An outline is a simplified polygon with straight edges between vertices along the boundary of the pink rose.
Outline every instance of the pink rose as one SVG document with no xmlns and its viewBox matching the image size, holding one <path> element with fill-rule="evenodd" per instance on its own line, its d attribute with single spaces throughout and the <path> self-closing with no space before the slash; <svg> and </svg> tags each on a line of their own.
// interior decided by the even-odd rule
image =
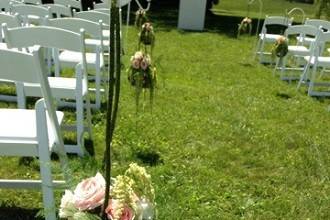
<svg viewBox="0 0 330 220">
<path fill-rule="evenodd" d="M 118 207 L 118 201 L 113 199 L 112 198 L 109 202 L 109 204 L 105 211 L 107 215 L 108 219 L 114 219 L 115 217 L 115 212 Z M 121 212 L 120 219 L 118 220 L 132 220 L 134 216 L 133 210 L 127 206 L 126 205 L 123 209 L 122 214 Z"/>
<path fill-rule="evenodd" d="M 91 210 L 103 204 L 105 193 L 105 181 L 103 177 L 100 173 L 97 173 L 95 177 L 92 177 L 84 180 L 77 185 L 74 191 L 74 203 L 75 207 L 81 211 L 87 210 Z"/>
<path fill-rule="evenodd" d="M 139 69 L 140 67 L 140 61 L 136 59 L 135 58 L 132 62 L 132 67 L 135 69 Z"/>
<path fill-rule="evenodd" d="M 140 64 L 141 68 L 144 70 L 146 70 L 148 67 L 148 63 L 146 59 L 143 59 Z"/>
</svg>

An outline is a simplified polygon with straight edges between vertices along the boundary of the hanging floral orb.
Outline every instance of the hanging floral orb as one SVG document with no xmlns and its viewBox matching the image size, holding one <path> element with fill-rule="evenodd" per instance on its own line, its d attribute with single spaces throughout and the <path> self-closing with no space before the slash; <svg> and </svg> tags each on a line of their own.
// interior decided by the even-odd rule
<svg viewBox="0 0 330 220">
<path fill-rule="evenodd" d="M 155 40 L 155 35 L 154 33 L 152 24 L 149 22 L 147 22 L 142 25 L 141 33 L 140 31 L 139 36 L 139 42 L 144 44 L 145 45 L 153 45 Z"/>
<path fill-rule="evenodd" d="M 245 17 L 238 26 L 238 36 L 241 36 L 239 35 L 243 33 L 247 33 L 251 34 L 252 30 L 252 19 L 248 17 Z"/>
<path fill-rule="evenodd" d="M 132 86 L 134 86 L 142 88 L 154 88 L 156 81 L 156 77 L 155 68 L 152 67 L 151 63 L 151 59 L 149 55 L 147 55 L 140 51 L 137 51 L 131 58 L 131 65 L 128 71 L 129 72 L 128 76 L 128 80 L 129 80 Z"/>
<path fill-rule="evenodd" d="M 136 15 L 135 18 L 135 25 L 137 28 L 141 28 L 142 24 L 145 24 L 143 23 L 147 22 L 147 20 L 146 11 L 143 9 L 138 9 L 135 14 Z"/>
<path fill-rule="evenodd" d="M 275 43 L 272 49 L 272 52 L 273 56 L 276 56 L 280 58 L 284 57 L 288 52 L 288 46 L 287 39 L 283 36 L 281 36 L 277 38 Z"/>
</svg>

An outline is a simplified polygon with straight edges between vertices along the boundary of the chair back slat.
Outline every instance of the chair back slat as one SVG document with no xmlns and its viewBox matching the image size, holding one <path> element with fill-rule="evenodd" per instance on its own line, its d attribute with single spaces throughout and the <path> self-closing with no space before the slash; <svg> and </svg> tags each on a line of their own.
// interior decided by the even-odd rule
<svg viewBox="0 0 330 220">
<path fill-rule="evenodd" d="M 65 29 L 70 31 L 79 33 L 82 27 L 84 29 L 86 34 L 89 35 L 94 38 L 100 39 L 100 38 L 102 34 L 102 25 L 99 21 L 98 23 L 83 19 L 77 18 L 59 18 L 55 19 L 51 19 L 47 20 L 47 25 L 53 27 Z"/>
<path fill-rule="evenodd" d="M 47 8 L 49 8 L 50 12 L 53 16 L 51 16 L 55 18 L 68 17 L 72 17 L 72 12 L 71 7 L 66 6 L 58 4 L 45 4 L 41 6 L 43 6 Z"/>
<path fill-rule="evenodd" d="M 35 45 L 39 45 L 43 47 L 52 48 L 65 49 L 78 52 L 85 51 L 84 46 L 81 42 L 83 37 L 84 33 L 80 34 L 70 31 L 53 27 L 41 26 L 34 27 L 24 27 L 8 29 L 9 28 L 3 27 L 5 36 L 8 46 L 12 48 L 19 48 L 30 47 Z"/>
<path fill-rule="evenodd" d="M 25 0 L 22 2 L 26 4 L 41 5 L 42 3 L 42 1 L 40 0 Z"/>
<path fill-rule="evenodd" d="M 32 15 L 37 16 L 41 18 L 45 17 L 50 15 L 50 13 L 48 9 L 40 6 L 34 5 L 17 4 L 13 4 L 11 7 L 11 9 L 13 13 L 17 13 L 21 16 L 25 16 Z"/>
<path fill-rule="evenodd" d="M 325 31 L 330 31 L 330 22 L 325 20 L 317 19 L 307 19 L 305 22 L 306 25 L 310 25 L 314 26 L 318 28 L 323 27 L 321 28 Z"/>
<path fill-rule="evenodd" d="M 17 13 L 16 15 L 12 15 L 3 13 L 0 13 L 0 24 L 6 23 L 7 25 L 7 27 L 12 28 L 21 26 L 21 24 L 18 18 Z"/>
<path fill-rule="evenodd" d="M 1 0 L 0 3 L 0 11 L 9 12 L 10 10 L 10 0 Z"/>
<path fill-rule="evenodd" d="M 102 20 L 103 24 L 108 25 L 109 27 L 110 23 L 110 15 L 108 14 L 92 10 L 94 11 L 89 11 L 75 12 L 74 10 L 74 17 L 75 17 L 88 20 L 90 21 L 97 22 L 100 20 Z"/>
<path fill-rule="evenodd" d="M 267 25 L 279 25 L 288 26 L 292 24 L 293 19 L 291 18 L 280 16 L 270 16 L 266 17 L 266 18 L 264 22 L 264 26 Z"/>
<path fill-rule="evenodd" d="M 32 54 L 10 50 L 2 49 L 0 51 L 0 78 L 12 81 L 23 82 L 35 83 L 39 83 L 39 81 L 38 77 L 36 73 L 36 68 L 34 64 L 35 60 Z"/>
<path fill-rule="evenodd" d="M 78 10 L 82 11 L 82 5 L 81 1 L 75 0 L 54 0 L 54 3 L 57 4 L 63 5 L 66 6 L 71 6 L 73 8 L 80 9 Z"/>
<path fill-rule="evenodd" d="M 309 25 L 293 25 L 295 26 L 291 26 L 286 29 L 285 34 L 286 36 L 293 35 L 301 35 L 305 36 L 307 35 L 316 37 L 318 34 L 319 33 L 319 29 L 317 27 Z"/>
</svg>

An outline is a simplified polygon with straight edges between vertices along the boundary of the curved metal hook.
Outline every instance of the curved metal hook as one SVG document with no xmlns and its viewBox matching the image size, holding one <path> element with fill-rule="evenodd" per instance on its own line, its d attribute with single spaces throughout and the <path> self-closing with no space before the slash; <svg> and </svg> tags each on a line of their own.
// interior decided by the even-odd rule
<svg viewBox="0 0 330 220">
<path fill-rule="evenodd" d="M 256 32 L 256 36 L 258 36 L 259 32 L 258 34 L 260 26 L 260 21 L 262 14 L 263 8 L 263 4 L 262 0 L 258 0 L 259 6 L 259 14 L 258 19 Z M 250 5 L 254 3 L 256 1 L 254 0 L 248 0 L 248 5 Z"/>
<path fill-rule="evenodd" d="M 304 23 L 306 18 L 306 14 L 302 8 L 296 7 L 292 9 L 288 12 L 288 10 L 286 10 L 286 13 L 288 16 L 292 14 L 293 12 L 298 11 L 302 13 L 303 17 L 302 23 Z"/>
<path fill-rule="evenodd" d="M 148 11 L 150 9 L 151 1 L 152 0 L 146 0 L 148 3 L 147 8 L 144 9 L 140 3 L 139 0 L 135 0 L 135 1 L 137 4 L 140 10 L 141 9 L 145 11 Z"/>
</svg>

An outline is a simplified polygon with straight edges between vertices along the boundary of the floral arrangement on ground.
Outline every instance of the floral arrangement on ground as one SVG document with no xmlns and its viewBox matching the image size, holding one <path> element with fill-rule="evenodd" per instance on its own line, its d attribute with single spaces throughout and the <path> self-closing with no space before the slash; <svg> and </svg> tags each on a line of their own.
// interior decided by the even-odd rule
<svg viewBox="0 0 330 220">
<path fill-rule="evenodd" d="M 106 181 L 102 175 L 103 174 L 98 173 L 93 177 L 82 180 L 75 188 L 73 191 L 67 189 L 61 200 L 59 215 L 60 219 L 75 220 L 101 220 L 103 215 L 101 210 L 105 210 L 106 218 L 110 220 L 132 220 L 155 219 L 155 194 L 150 175 L 146 171 L 144 167 L 139 166 L 135 163 L 132 163 L 123 175 L 118 176 L 112 180 L 112 185 L 110 189 L 110 193 L 111 197 L 108 205 L 105 209 L 101 208 L 104 202 Z"/>
</svg>

